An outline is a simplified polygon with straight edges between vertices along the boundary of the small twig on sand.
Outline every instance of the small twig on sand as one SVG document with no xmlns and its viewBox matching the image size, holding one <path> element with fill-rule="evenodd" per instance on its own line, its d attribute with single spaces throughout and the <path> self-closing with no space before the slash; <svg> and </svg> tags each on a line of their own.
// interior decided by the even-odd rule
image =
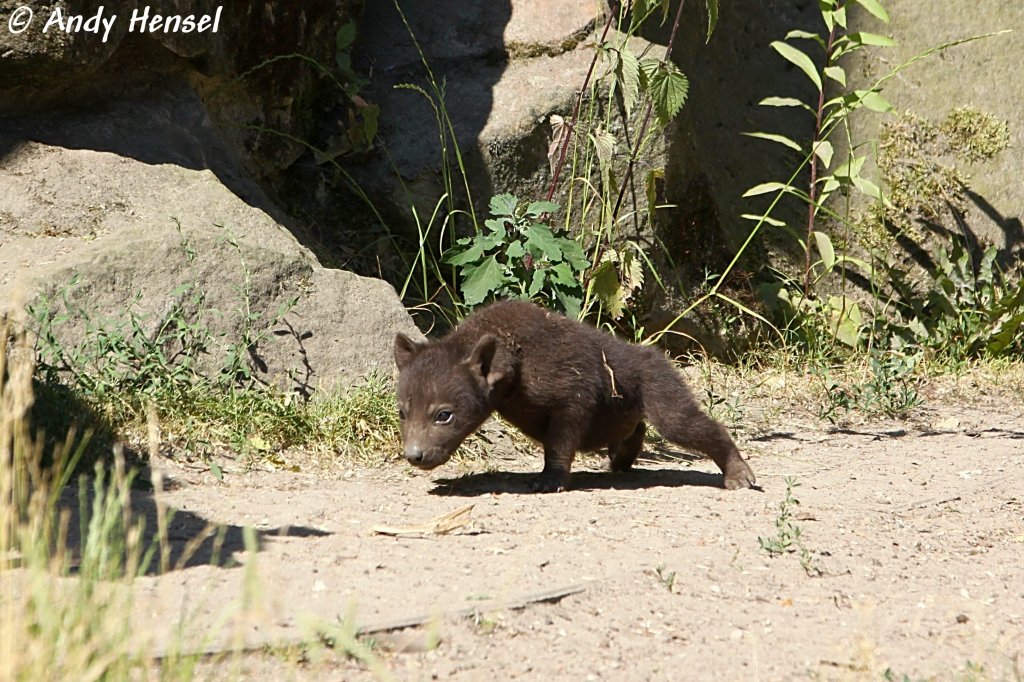
<svg viewBox="0 0 1024 682">
<path fill-rule="evenodd" d="M 958 501 L 962 498 L 958 495 L 953 496 L 947 496 L 930 498 L 921 500 L 899 507 L 894 511 L 901 512 L 909 511 L 914 509 L 943 504 L 949 502 Z"/>
<path fill-rule="evenodd" d="M 421 614 L 362 625 L 356 629 L 355 636 L 360 637 L 425 625 L 439 619 L 469 617 L 486 610 L 520 610 L 535 604 L 559 601 L 564 598 L 584 591 L 585 587 L 579 583 L 563 587 L 527 594 L 506 602 L 492 600 L 471 606 L 446 611 Z M 242 653 L 260 651 L 270 648 L 285 648 L 309 643 L 316 640 L 316 636 L 297 636 L 276 638 L 272 636 L 246 641 L 240 644 L 227 642 L 213 643 L 186 651 L 171 651 L 164 648 L 158 649 L 153 655 L 154 660 L 159 661 L 172 656 L 185 658 L 214 656 L 229 653 Z"/>
</svg>

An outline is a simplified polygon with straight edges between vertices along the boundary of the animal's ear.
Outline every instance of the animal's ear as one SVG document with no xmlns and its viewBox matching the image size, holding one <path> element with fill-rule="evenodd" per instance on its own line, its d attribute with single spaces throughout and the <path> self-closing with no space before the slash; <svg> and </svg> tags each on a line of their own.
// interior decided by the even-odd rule
<svg viewBox="0 0 1024 682">
<path fill-rule="evenodd" d="M 427 345 L 424 343 L 419 343 L 414 341 L 403 333 L 400 332 L 396 334 L 393 351 L 395 362 L 400 372 L 412 363 L 417 355 Z"/>
<path fill-rule="evenodd" d="M 471 371 L 479 377 L 489 388 L 493 388 L 502 380 L 510 377 L 514 370 L 508 351 L 500 344 L 495 336 L 490 334 L 485 334 L 480 338 L 466 361 Z"/>
</svg>

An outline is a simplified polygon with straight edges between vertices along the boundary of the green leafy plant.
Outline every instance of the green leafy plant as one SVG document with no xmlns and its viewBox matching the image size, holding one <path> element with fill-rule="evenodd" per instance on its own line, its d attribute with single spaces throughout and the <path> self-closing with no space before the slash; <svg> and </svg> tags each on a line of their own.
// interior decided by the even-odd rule
<svg viewBox="0 0 1024 682">
<path fill-rule="evenodd" d="M 820 569 L 815 566 L 809 550 L 802 543 L 802 529 L 795 521 L 795 508 L 801 504 L 794 494 L 794 489 L 800 485 L 793 477 L 785 477 L 786 491 L 784 499 L 778 505 L 778 515 L 775 522 L 776 534 L 773 538 L 758 537 L 759 547 L 771 557 L 776 557 L 791 553 L 797 553 L 800 560 L 801 566 L 809 576 L 821 575 Z"/>
<path fill-rule="evenodd" d="M 326 149 L 314 151 L 317 162 L 321 164 L 332 161 L 342 156 L 370 151 L 376 145 L 380 111 L 379 105 L 368 101 L 360 94 L 369 81 L 353 69 L 351 54 L 357 35 L 356 22 L 350 21 L 338 28 L 335 37 L 335 63 L 330 67 L 319 65 L 323 72 L 333 71 L 338 91 L 338 102 L 344 110 L 345 120 L 340 122 L 340 131 L 328 139 Z"/>
<path fill-rule="evenodd" d="M 871 283 L 878 279 L 877 265 L 836 250 L 833 236 L 820 227 L 823 218 L 846 229 L 842 242 L 848 243 L 848 231 L 855 228 L 847 201 L 845 213 L 833 207 L 833 198 L 859 191 L 883 211 L 894 205 L 877 184 L 863 173 L 871 146 L 853 142 L 848 121 L 853 113 L 864 110 L 885 114 L 893 110 L 881 93 L 887 81 L 916 62 L 948 48 L 988 36 L 977 36 L 945 43 L 912 57 L 862 89 L 849 89 L 844 60 L 857 51 L 892 46 L 894 41 L 882 35 L 849 28 L 847 9 L 856 4 L 880 21 L 889 22 L 888 13 L 877 0 L 824 0 L 819 4 L 826 35 L 803 31 L 790 31 L 785 40 L 772 43 L 774 51 L 808 77 L 816 90 L 816 101 L 808 103 L 796 98 L 775 96 L 764 99 L 761 105 L 806 111 L 814 119 L 814 134 L 806 145 L 780 134 L 756 131 L 748 135 L 775 143 L 800 154 L 802 159 L 787 182 L 764 182 L 747 191 L 746 196 L 775 195 L 765 212 L 743 216 L 756 222 L 751 236 L 766 225 L 790 232 L 804 257 L 799 276 L 781 275 L 780 283 L 761 288 L 770 307 L 783 312 L 782 319 L 795 338 L 812 349 L 824 349 L 837 341 L 852 349 L 871 341 L 865 333 L 877 328 L 847 291 L 847 271 L 860 271 Z M 801 232 L 772 215 L 783 197 L 794 197 L 807 204 L 806 221 Z M 998 142 L 1000 131 L 978 117 L 959 115 L 949 130 L 984 130 L 987 142 L 976 148 L 989 150 Z M 821 300 L 816 289 L 823 279 L 839 275 L 842 294 Z M 817 60 L 800 46 L 809 42 L 821 52 Z M 886 300 L 875 300 L 874 316 L 886 308 Z M 799 179 L 806 173 L 808 180 L 802 187 Z"/>
<path fill-rule="evenodd" d="M 618 13 L 609 13 L 603 30 L 595 46 L 595 53 L 569 117 L 552 116 L 553 133 L 548 155 L 553 172 L 546 199 L 553 200 L 567 164 L 572 171 L 565 192 L 565 229 L 580 227 L 577 234 L 593 266 L 586 274 L 583 314 L 593 314 L 599 324 L 602 319 L 617 321 L 628 329 L 632 317 L 626 313 L 644 282 L 644 268 L 654 271 L 640 243 L 624 234 L 622 227 L 634 218 L 653 218 L 657 203 L 657 187 L 664 169 L 649 168 L 643 181 L 644 191 L 630 196 L 646 198 L 647 214 L 621 211 L 628 190 L 633 187 L 637 162 L 646 146 L 676 117 L 686 101 L 690 82 L 671 59 L 684 3 L 679 3 L 672 25 L 672 33 L 664 52 L 658 55 L 648 47 L 639 52 L 631 38 L 658 15 L 663 23 L 669 20 L 670 0 L 642 0 L 620 4 Z M 717 24 L 718 0 L 706 0 L 708 38 Z M 609 28 L 617 24 L 621 32 L 612 35 Z"/>
<path fill-rule="evenodd" d="M 460 269 L 461 279 L 460 288 L 465 305 L 471 308 L 489 300 L 513 298 L 539 300 L 574 317 L 579 314 L 584 292 L 580 283 L 582 273 L 590 264 L 578 241 L 542 222 L 543 217 L 558 210 L 558 205 L 551 202 L 534 202 L 523 206 L 514 195 L 496 195 L 490 202 L 491 218 L 485 222 L 485 229 L 477 235 L 461 239 L 445 254 L 444 261 Z"/>
<path fill-rule="evenodd" d="M 676 578 L 676 571 L 668 571 L 666 566 L 663 564 L 656 567 L 654 572 L 660 583 L 671 593 L 673 590 Z"/>
<path fill-rule="evenodd" d="M 915 368 L 919 359 L 918 354 L 907 354 L 896 351 L 883 351 L 872 349 L 869 362 L 870 375 L 868 381 L 856 391 L 856 398 L 860 407 L 869 412 L 877 411 L 891 417 L 904 417 L 923 401 L 916 387 L 919 381 L 915 376 Z"/>
</svg>

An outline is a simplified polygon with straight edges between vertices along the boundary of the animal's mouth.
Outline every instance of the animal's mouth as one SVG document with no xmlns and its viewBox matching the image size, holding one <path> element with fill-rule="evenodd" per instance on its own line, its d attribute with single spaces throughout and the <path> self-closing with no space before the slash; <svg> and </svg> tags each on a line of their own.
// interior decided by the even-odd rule
<svg viewBox="0 0 1024 682">
<path fill-rule="evenodd" d="M 419 459 L 415 459 L 407 457 L 407 461 L 418 469 L 425 470 L 431 470 L 447 462 L 453 454 L 449 452 L 431 452 L 425 454 Z"/>
</svg>

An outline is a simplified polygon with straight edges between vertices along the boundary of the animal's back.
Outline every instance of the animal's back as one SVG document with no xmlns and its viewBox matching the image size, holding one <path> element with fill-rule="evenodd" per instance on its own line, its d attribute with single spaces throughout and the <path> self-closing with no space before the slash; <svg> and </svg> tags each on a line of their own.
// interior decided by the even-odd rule
<svg viewBox="0 0 1024 682">
<path fill-rule="evenodd" d="M 621 364 L 624 354 L 621 347 L 631 348 L 628 344 L 589 325 L 578 322 L 525 301 L 503 301 L 484 308 L 466 320 L 453 335 L 465 336 L 469 346 L 484 333 L 494 334 L 518 359 L 520 370 L 520 386 L 525 396 L 537 402 L 559 404 L 603 391 L 610 393 L 612 380 L 605 366 L 615 361 Z"/>
</svg>

